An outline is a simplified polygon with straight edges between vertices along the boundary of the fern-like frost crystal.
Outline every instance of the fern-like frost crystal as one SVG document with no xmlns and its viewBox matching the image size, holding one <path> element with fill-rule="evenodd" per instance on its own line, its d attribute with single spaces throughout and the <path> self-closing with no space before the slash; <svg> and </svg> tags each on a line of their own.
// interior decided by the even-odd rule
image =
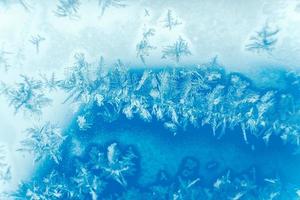
<svg viewBox="0 0 300 200">
<path fill-rule="evenodd" d="M 155 30 L 154 29 L 150 29 L 143 33 L 143 38 L 136 46 L 137 55 L 143 63 L 144 64 L 146 63 L 145 58 L 149 56 L 151 51 L 155 49 L 156 49 L 156 47 L 151 45 L 149 39 L 149 38 L 155 34 Z"/>
<path fill-rule="evenodd" d="M 163 49 L 162 54 L 162 58 L 169 58 L 179 63 L 179 62 L 183 56 L 187 56 L 191 55 L 191 52 L 188 46 L 188 44 L 185 40 L 180 37 L 179 37 L 177 41 L 172 45 L 167 46 Z"/>
<path fill-rule="evenodd" d="M 171 30 L 176 26 L 180 25 L 181 23 L 182 22 L 178 22 L 180 21 L 174 17 L 172 11 L 170 10 L 168 10 L 165 18 L 163 22 L 164 23 L 164 27 L 169 28 L 167 29 Z"/>
<path fill-rule="evenodd" d="M 16 83 L 15 86 L 8 86 L 4 84 L 3 86 L 4 88 L 2 92 L 5 94 L 10 103 L 10 105 L 14 107 L 16 113 L 20 110 L 22 110 L 26 112 L 33 113 L 41 114 L 43 108 L 51 103 L 51 99 L 47 97 L 44 93 L 44 89 L 43 84 L 41 81 L 33 79 L 24 75 L 21 75 L 22 81 L 23 82 Z"/>
<path fill-rule="evenodd" d="M 36 126 L 32 128 L 30 128 L 26 130 L 27 134 L 27 138 L 21 141 L 21 145 L 22 147 L 17 150 L 24 152 L 28 152 L 33 154 L 36 162 L 40 160 L 45 157 L 48 157 L 52 159 L 55 163 L 59 163 L 60 159 L 61 159 L 60 152 L 60 148 L 64 141 L 66 137 L 67 136 L 63 136 L 61 130 L 58 126 L 54 125 L 49 122 L 48 122 L 41 126 Z"/>
<path fill-rule="evenodd" d="M 271 53 L 274 49 L 278 39 L 277 38 L 277 34 L 279 33 L 279 29 L 271 29 L 271 27 L 267 25 L 264 26 L 264 27 L 253 36 L 250 39 L 250 40 L 249 44 L 246 45 L 246 49 L 250 51 L 259 52 L 257 53 L 264 52 Z"/>
</svg>

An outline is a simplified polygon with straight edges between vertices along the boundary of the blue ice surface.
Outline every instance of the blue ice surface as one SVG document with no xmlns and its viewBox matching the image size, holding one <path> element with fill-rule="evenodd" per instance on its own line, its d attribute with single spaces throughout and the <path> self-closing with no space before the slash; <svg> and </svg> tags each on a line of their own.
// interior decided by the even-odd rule
<svg viewBox="0 0 300 200">
<path fill-rule="evenodd" d="M 79 130 L 76 115 L 66 132 L 68 137 L 62 148 L 62 161 L 58 164 L 51 161 L 46 161 L 38 168 L 32 181 L 36 181 L 41 184 L 47 184 L 43 181 L 52 171 L 56 171 L 62 180 L 50 184 L 62 183 L 68 185 L 69 189 L 73 187 L 74 191 L 62 192 L 62 196 L 52 199 L 210 199 L 237 198 L 240 194 L 242 199 L 264 199 L 275 195 L 274 199 L 296 199 L 297 188 L 300 184 L 300 175 L 298 171 L 300 167 L 300 156 L 294 154 L 294 148 L 290 145 L 283 144 L 282 140 L 278 137 L 272 137 L 267 145 L 261 140 L 251 135 L 248 136 L 248 145 L 245 141 L 239 127 L 232 129 L 226 129 L 226 133 L 220 138 L 214 136 L 211 127 L 207 125 L 196 127 L 190 125 L 184 130 L 178 130 L 176 135 L 165 129 L 162 123 L 154 119 L 150 122 L 146 122 L 136 117 L 130 120 L 121 114 L 115 120 L 109 121 L 99 114 L 103 111 L 98 106 L 94 106 L 88 110 L 93 122 L 90 128 L 86 130 Z M 117 156 L 125 154 L 129 148 L 135 155 L 130 164 L 134 165 L 132 172 L 124 175 L 125 182 L 117 178 L 113 178 L 111 174 L 101 175 L 100 170 L 96 165 L 101 165 L 101 161 L 92 163 L 91 150 L 109 155 L 107 150 L 116 143 L 120 149 Z M 103 190 L 91 185 L 95 179 L 79 184 L 75 184 L 71 180 L 76 177 L 82 166 L 88 168 L 86 178 L 92 175 L 104 180 L 105 185 Z M 75 139 L 80 142 L 84 152 L 80 155 L 74 155 L 71 142 Z M 230 177 L 223 185 L 229 185 L 221 189 L 215 184 L 223 177 L 229 174 L 230 171 Z M 87 111 L 83 108 L 78 114 L 79 115 Z M 284 191 L 295 194 L 278 194 Z M 279 71 L 279 76 L 284 76 L 284 72 Z M 291 88 L 284 88 L 291 93 Z M 23 192 L 28 191 L 26 187 Z M 100 188 L 100 183 L 96 183 Z"/>
</svg>

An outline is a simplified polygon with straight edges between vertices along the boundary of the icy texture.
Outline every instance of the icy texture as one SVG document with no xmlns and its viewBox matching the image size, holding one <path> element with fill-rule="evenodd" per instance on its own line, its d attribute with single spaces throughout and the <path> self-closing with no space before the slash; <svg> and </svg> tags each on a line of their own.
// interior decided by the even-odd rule
<svg viewBox="0 0 300 200">
<path fill-rule="evenodd" d="M 113 7 L 120 8 L 125 7 L 127 6 L 126 1 L 127 0 L 99 0 L 99 4 L 101 11 L 101 15 L 105 15 L 104 14 L 107 8 L 108 9 L 109 7 Z"/>
<path fill-rule="evenodd" d="M 29 4 L 29 0 L 1 0 L 0 2 L 0 6 L 1 4 L 6 5 L 13 4 L 15 3 L 21 5 L 26 11 L 30 11 L 31 7 L 30 2 Z"/>
<path fill-rule="evenodd" d="M 30 42 L 34 45 L 36 49 L 36 53 L 39 53 L 40 45 L 41 42 L 45 40 L 45 38 L 39 35 L 35 35 L 37 36 L 32 36 L 30 40 Z"/>
<path fill-rule="evenodd" d="M 266 53 L 271 53 L 274 49 L 277 42 L 277 35 L 279 31 L 279 29 L 275 29 L 273 30 L 267 23 L 262 29 L 255 34 L 255 36 L 252 36 L 248 45 L 246 45 L 246 49 L 250 51 L 254 51 L 259 53 L 263 51 L 268 52 Z"/>
<path fill-rule="evenodd" d="M 59 17 L 69 17 L 71 19 L 75 19 L 79 18 L 78 13 L 77 15 L 80 4 L 80 1 L 78 0 L 59 0 L 58 3 L 57 7 L 55 11 L 55 14 Z"/>
<path fill-rule="evenodd" d="M 8 52 L 2 49 L 0 49 L 0 67 L 1 71 L 3 68 L 6 72 L 10 66 L 10 63 L 9 65 L 7 56 L 8 54 L 9 56 L 10 52 Z"/>
<path fill-rule="evenodd" d="M 180 37 L 179 37 L 177 41 L 172 45 L 167 46 L 163 49 L 162 54 L 162 58 L 169 58 L 174 60 L 178 63 L 180 60 L 182 56 L 187 56 L 191 55 L 191 51 L 189 49 L 188 44 L 185 40 Z"/>
<path fill-rule="evenodd" d="M 34 181 L 26 183 L 21 183 L 19 190 L 15 193 L 11 195 L 14 199 L 19 200 L 29 199 L 32 200 L 55 200 L 65 198 L 64 194 L 65 194 L 66 187 L 63 182 L 58 182 L 63 180 L 63 177 L 61 177 L 55 172 L 51 172 L 50 174 L 43 178 L 43 180 L 39 181 Z"/>
<path fill-rule="evenodd" d="M 22 82 L 17 83 L 13 86 L 5 85 L 7 84 L 2 83 L 2 88 L 0 88 L 2 92 L 6 96 L 10 103 L 10 105 L 14 107 L 16 114 L 19 110 L 23 110 L 25 112 L 32 113 L 41 114 L 42 110 L 42 108 L 50 104 L 51 103 L 51 99 L 47 97 L 44 93 L 44 86 L 42 82 L 40 81 L 24 75 L 21 75 Z"/>
<path fill-rule="evenodd" d="M 51 167 L 43 177 L 37 177 L 30 181 L 21 184 L 18 191 L 11 195 L 17 199 L 90 199 L 94 200 L 99 199 L 113 199 L 122 200 L 126 199 L 135 200 L 145 199 L 154 200 L 163 200 L 167 199 L 178 200 L 207 199 L 215 200 L 220 199 L 228 199 L 232 200 L 247 199 L 288 199 L 295 200 L 299 198 L 298 187 L 295 185 L 290 185 L 283 187 L 283 184 L 279 177 L 263 177 L 258 175 L 255 168 L 253 168 L 241 174 L 236 174 L 233 170 L 228 170 L 216 178 L 208 185 L 203 185 L 203 181 L 198 171 L 199 165 L 198 161 L 191 157 L 185 158 L 179 167 L 175 176 L 170 176 L 167 171 L 162 170 L 157 172 L 157 176 L 152 178 L 152 182 L 146 186 L 138 185 L 138 175 L 135 169 L 138 165 L 138 158 L 131 147 L 121 147 L 116 143 L 112 143 L 104 148 L 96 145 L 87 146 L 82 157 L 70 157 L 68 166 L 61 162 L 57 167 Z"/>
<path fill-rule="evenodd" d="M 171 30 L 175 27 L 181 24 L 181 22 L 174 17 L 172 11 L 170 10 L 168 10 L 165 18 L 163 22 L 164 23 L 164 27 L 169 28 L 167 29 Z"/>
<path fill-rule="evenodd" d="M 119 60 L 112 69 L 103 69 L 103 58 L 98 65 L 87 62 L 84 56 L 80 54 L 75 56 L 75 63 L 66 79 L 62 81 L 61 88 L 68 92 L 69 96 L 66 100 L 83 106 L 85 118 L 89 118 L 88 110 L 95 106 L 99 108 L 99 115 L 108 121 L 112 121 L 122 114 L 128 118 L 138 117 L 145 121 L 158 120 L 175 135 L 178 129 L 184 129 L 189 126 L 199 127 L 207 124 L 211 126 L 214 134 L 219 138 L 229 129 L 239 128 L 245 142 L 249 143 L 248 137 L 263 139 L 267 145 L 271 137 L 279 137 L 285 142 L 292 144 L 299 145 L 299 124 L 294 120 L 298 97 L 284 91 L 272 89 L 260 91 L 252 85 L 251 81 L 237 73 L 226 74 L 224 68 L 218 63 L 216 58 L 210 62 L 196 67 L 149 70 L 136 70 L 127 68 Z M 298 80 L 296 74 L 286 74 L 290 80 Z M 79 126 L 83 126 L 84 120 L 78 120 Z M 89 121 L 89 127 L 93 121 Z"/>
<path fill-rule="evenodd" d="M 297 146 L 295 153 L 300 153 L 299 122 L 299 74 L 285 73 L 288 86 L 284 89 L 271 88 L 257 89 L 246 77 L 236 73 L 228 74 L 216 59 L 209 63 L 196 66 L 209 56 L 218 54 L 229 68 L 231 63 L 248 67 L 259 62 L 258 67 L 271 63 L 287 66 L 298 65 L 298 39 L 294 37 L 299 32 L 295 27 L 299 22 L 297 1 L 287 3 L 281 2 L 253 1 L 243 4 L 228 4 L 224 2 L 217 4 L 213 1 L 191 1 L 188 5 L 183 1 L 164 1 L 164 6 L 158 1 L 97 0 L 93 1 L 73 0 L 39 1 L 21 0 L 0 0 L 1 12 L 1 36 L 8 50 L 0 48 L 0 70 L 6 72 L 17 66 L 28 73 L 35 71 L 35 65 L 42 69 L 55 67 L 54 72 L 42 74 L 38 78 L 21 75 L 21 80 L 15 84 L 10 84 L 5 81 L 9 76 L 2 79 L 0 90 L 16 113 L 22 112 L 41 116 L 44 110 L 52 101 L 48 92 L 61 90 L 68 94 L 64 102 L 73 104 L 76 112 L 74 122 L 79 134 L 89 139 L 89 130 L 99 129 L 98 116 L 108 123 L 123 117 L 134 120 L 140 119 L 146 122 L 159 122 L 174 135 L 178 134 L 191 127 L 211 126 L 213 135 L 219 139 L 230 130 L 244 139 L 245 143 L 250 144 L 256 139 L 268 145 L 275 139 L 280 139 L 289 145 Z M 73 132 L 63 134 L 58 126 L 48 123 L 27 129 L 28 136 L 22 141 L 20 151 L 31 152 L 36 161 L 47 161 L 54 164 L 42 179 L 35 178 L 23 184 L 15 195 L 17 199 L 100 199 L 104 193 L 104 199 L 262 199 L 298 199 L 299 189 L 281 185 L 280 177 L 262 180 L 264 186 L 256 186 L 254 177 L 232 175 L 231 171 L 220 177 L 208 188 L 202 187 L 201 180 L 195 171 L 197 162 L 190 158 L 174 177 L 169 180 L 166 172 L 159 173 L 159 182 L 147 187 L 132 184 L 128 177 L 138 175 L 137 154 L 130 148 L 124 150 L 120 144 L 115 142 L 95 149 L 95 155 L 88 158 L 97 158 L 95 163 L 90 163 L 81 156 L 70 175 L 64 172 L 65 162 L 74 162 L 64 159 L 63 147 Z M 116 56 L 123 58 L 114 64 L 106 64 L 110 69 L 105 68 L 103 56 L 97 63 L 88 62 L 84 54 L 76 54 L 74 65 L 68 70 L 65 79 L 59 77 L 56 68 L 65 65 L 71 51 L 79 50 L 94 56 L 100 54 L 107 56 L 108 60 L 115 60 Z M 10 169 L 0 157 L 0 179 L 10 179 Z M 271 22 L 252 34 L 246 46 L 244 45 L 250 31 L 261 20 Z M 138 36 L 136 31 L 141 24 L 151 27 Z M 271 20 L 275 16 L 261 13 L 282 12 L 279 20 Z M 129 65 L 137 66 L 135 62 L 143 64 L 148 69 L 132 69 Z M 266 58 L 247 53 L 243 50 L 260 53 L 268 53 Z M 178 68 L 166 68 L 165 64 L 169 65 L 173 61 Z M 287 197 L 281 194 L 285 191 L 290 192 L 292 196 Z M 109 12 L 115 8 L 125 8 L 114 12 Z M 109 191 L 117 185 L 118 191 Z M 165 68 L 148 68 L 153 65 Z M 282 3 L 278 9 L 272 9 Z"/>
<path fill-rule="evenodd" d="M 25 182 L 20 185 L 19 190 L 12 195 L 18 199 L 87 199 L 98 199 L 103 196 L 103 191 L 108 189 L 107 186 L 108 182 L 116 184 L 124 188 L 128 186 L 127 178 L 133 176 L 135 172 L 136 159 L 137 157 L 130 146 L 121 151 L 117 143 L 111 143 L 106 149 L 102 149 L 98 146 L 93 145 L 86 148 L 85 155 L 81 158 L 71 158 L 76 162 L 70 163 L 70 167 L 69 171 L 59 171 L 52 168 L 50 173 L 40 180 L 37 178 L 36 180 L 29 182 Z M 58 163 L 60 167 L 64 168 L 64 163 Z"/>
<path fill-rule="evenodd" d="M 153 29 L 149 29 L 143 33 L 143 39 L 137 44 L 136 48 L 137 52 L 137 55 L 141 60 L 144 65 L 146 63 L 145 58 L 149 56 L 151 51 L 155 49 L 156 49 L 156 47 L 151 45 L 149 41 L 149 38 L 155 34 L 155 30 Z"/>
<path fill-rule="evenodd" d="M 11 177 L 11 171 L 10 167 L 7 163 L 7 160 L 5 154 L 5 146 L 1 145 L 0 146 L 0 183 L 2 184 L 7 182 L 10 181 Z"/>
<path fill-rule="evenodd" d="M 27 134 L 28 134 L 26 139 L 22 140 L 21 143 L 22 147 L 18 151 L 33 153 L 35 158 L 35 161 L 39 161 L 41 159 L 45 157 L 48 157 L 53 160 L 57 163 L 60 161 L 61 157 L 60 152 L 60 148 L 64 141 L 66 137 L 62 135 L 60 128 L 55 125 L 54 125 L 49 122 L 48 122 L 41 126 L 36 126 L 32 128 L 30 128 L 26 130 Z"/>
</svg>

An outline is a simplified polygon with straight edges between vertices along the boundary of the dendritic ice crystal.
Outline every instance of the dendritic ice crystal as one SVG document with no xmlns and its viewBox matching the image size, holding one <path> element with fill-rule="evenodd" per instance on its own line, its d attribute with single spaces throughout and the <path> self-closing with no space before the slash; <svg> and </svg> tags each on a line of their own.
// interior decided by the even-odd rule
<svg viewBox="0 0 300 200">
<path fill-rule="evenodd" d="M 50 122 L 46 122 L 44 125 L 40 126 L 36 126 L 32 128 L 26 129 L 27 135 L 28 133 L 27 138 L 21 141 L 21 145 L 22 147 L 18 149 L 19 151 L 32 153 L 34 155 L 35 161 L 38 161 L 45 157 L 48 157 L 57 163 L 59 162 L 61 158 L 60 153 L 60 148 L 67 136 L 63 136 L 62 133 L 61 129 L 56 125 L 51 124 Z"/>
<path fill-rule="evenodd" d="M 249 44 L 246 45 L 246 49 L 250 51 L 258 52 L 267 52 L 269 53 L 273 51 L 277 42 L 277 36 L 280 30 L 278 29 L 271 28 L 267 23 L 260 31 L 256 32 L 256 34 L 250 37 L 250 41 Z"/>
<path fill-rule="evenodd" d="M 37 53 L 39 53 L 40 49 L 40 43 L 45 40 L 45 38 L 39 35 L 35 35 L 37 36 L 32 36 L 30 40 L 30 44 L 31 43 L 35 46 L 36 52 Z"/>
<path fill-rule="evenodd" d="M 164 48 L 162 52 L 162 58 L 169 58 L 176 61 L 178 63 L 183 56 L 187 56 L 191 55 L 191 52 L 188 46 L 188 43 L 181 37 L 179 37 L 177 41 L 173 44 L 165 47 Z"/>
<path fill-rule="evenodd" d="M 136 46 L 137 51 L 137 55 L 141 60 L 144 65 L 146 62 L 146 56 L 147 58 L 150 54 L 150 51 L 155 50 L 156 48 L 155 46 L 151 45 L 149 41 L 150 37 L 154 35 L 155 34 L 155 30 L 153 29 L 149 29 L 143 33 L 143 38 Z"/>
<path fill-rule="evenodd" d="M 179 25 L 182 24 L 179 20 L 174 17 L 173 14 L 172 10 L 168 10 L 164 20 L 163 19 L 164 27 L 165 27 L 169 29 L 170 30 L 172 30 L 174 27 Z"/>
<path fill-rule="evenodd" d="M 16 114 L 19 110 L 23 110 L 25 112 L 41 114 L 43 108 L 51 103 L 51 99 L 46 96 L 44 92 L 44 90 L 43 83 L 40 81 L 24 75 L 20 75 L 22 81 L 21 81 L 13 85 L 10 85 L 2 84 L 2 87 L 0 91 L 6 96 L 11 106 L 14 107 Z"/>
</svg>

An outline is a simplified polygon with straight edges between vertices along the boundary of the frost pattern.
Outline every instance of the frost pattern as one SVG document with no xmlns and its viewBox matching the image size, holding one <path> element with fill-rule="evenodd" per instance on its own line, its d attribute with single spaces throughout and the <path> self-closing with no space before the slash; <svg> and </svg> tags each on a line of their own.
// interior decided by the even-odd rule
<svg viewBox="0 0 300 200">
<path fill-rule="evenodd" d="M 220 199 L 228 199 L 232 200 L 247 199 L 288 199 L 295 200 L 299 198 L 299 187 L 291 184 L 284 187 L 279 176 L 267 177 L 257 176 L 256 168 L 253 168 L 241 174 L 237 174 L 232 170 L 228 170 L 217 177 L 210 177 L 213 181 L 209 184 L 204 186 L 199 172 L 199 164 L 197 160 L 192 157 L 185 157 L 179 167 L 175 176 L 170 176 L 167 171 L 162 170 L 158 171 L 156 178 L 154 177 L 148 185 L 142 186 L 137 183 L 138 173 L 135 169 L 138 163 L 137 157 L 132 149 L 116 143 L 112 143 L 104 148 L 94 144 L 87 146 L 83 157 L 70 157 L 69 170 L 63 172 L 57 169 L 66 168 L 65 163 L 60 163 L 58 167 L 53 167 L 49 169 L 45 176 L 37 177 L 30 181 L 24 182 L 20 185 L 18 190 L 11 195 L 16 199 L 39 199 L 43 200 L 54 199 L 90 199 L 94 200 L 101 199 L 111 199 L 122 200 L 126 199 L 135 200 L 145 199 L 154 200 L 163 200 L 167 199 L 178 200 L 205 199 L 211 200 Z M 129 181 L 130 176 L 134 178 Z M 176 169 L 171 170 L 176 172 Z"/>
<path fill-rule="evenodd" d="M 69 95 L 67 99 L 64 101 L 66 102 L 70 100 L 74 102 L 79 101 L 85 103 L 89 102 L 91 97 L 93 97 L 93 94 L 97 88 L 99 83 L 98 83 L 97 79 L 102 77 L 97 77 L 97 71 L 93 70 L 93 68 L 91 68 L 91 64 L 87 62 L 84 55 L 82 54 L 76 54 L 74 58 L 75 58 L 75 62 L 73 66 L 70 70 L 71 73 L 70 73 L 68 77 L 59 84 L 61 88 L 67 91 Z M 98 66 L 101 67 L 101 65 Z"/>
<path fill-rule="evenodd" d="M 169 28 L 167 29 L 171 30 L 175 27 L 181 24 L 183 24 L 177 20 L 179 19 L 176 19 L 173 15 L 172 11 L 170 10 L 168 10 L 165 18 L 163 21 L 164 27 Z"/>
<path fill-rule="evenodd" d="M 5 71 L 7 71 L 10 66 L 10 64 L 9 64 L 7 55 L 11 54 L 11 53 L 6 51 L 2 49 L 0 49 L 0 68 L 4 68 Z"/>
<path fill-rule="evenodd" d="M 44 86 L 42 82 L 29 77 L 21 74 L 22 82 L 17 83 L 13 86 L 9 86 L 4 84 L 2 84 L 3 90 L 2 88 L 2 93 L 6 96 L 10 103 L 10 105 L 14 107 L 16 113 L 20 110 L 31 113 L 41 114 L 43 108 L 51 103 L 51 99 L 47 97 L 46 96 L 44 92 Z"/>
<path fill-rule="evenodd" d="M 80 4 L 80 1 L 78 0 L 59 0 L 58 3 L 57 7 L 55 11 L 55 14 L 59 17 L 69 17 L 71 19 L 75 19 L 79 18 L 78 13 L 79 8 Z"/>
<path fill-rule="evenodd" d="M 34 180 L 30 182 L 24 182 L 20 184 L 18 191 L 14 193 L 11 195 L 14 199 L 19 200 L 55 200 L 64 199 L 70 197 L 68 193 L 67 188 L 62 181 L 64 177 L 60 177 L 58 173 L 54 171 L 48 175 L 41 180 L 37 181 Z"/>
<path fill-rule="evenodd" d="M 124 187 L 128 186 L 127 185 L 127 182 L 125 178 L 125 177 L 129 175 L 133 175 L 135 171 L 135 165 L 134 161 L 136 157 L 136 156 L 129 147 L 128 151 L 123 155 L 122 155 L 117 143 L 114 143 L 109 146 L 108 146 L 106 155 L 103 156 L 105 157 L 99 158 L 102 162 L 100 162 L 104 165 L 99 167 L 101 168 L 106 175 L 114 180 Z"/>
<path fill-rule="evenodd" d="M 21 141 L 21 145 L 22 147 L 17 151 L 28 152 L 34 154 L 34 157 L 36 162 L 40 160 L 45 157 L 48 157 L 52 159 L 55 163 L 59 163 L 61 159 L 60 152 L 60 148 L 67 136 L 63 136 L 61 130 L 58 126 L 54 125 L 47 121 L 44 125 L 40 126 L 36 126 L 32 128 L 30 128 L 26 130 L 27 134 L 27 138 Z"/>
<path fill-rule="evenodd" d="M 155 49 L 156 49 L 156 47 L 151 45 L 149 41 L 149 38 L 155 34 L 155 30 L 153 29 L 149 29 L 143 33 L 143 39 L 136 45 L 137 55 L 139 57 L 143 64 L 145 64 L 146 63 L 145 58 L 149 56 L 151 51 Z"/>
<path fill-rule="evenodd" d="M 187 56 L 191 55 L 191 51 L 189 49 L 188 44 L 185 40 L 180 37 L 179 37 L 177 41 L 172 45 L 171 45 L 164 47 L 163 51 L 162 52 L 162 58 L 169 58 L 177 62 L 178 63 L 183 56 Z"/>
<path fill-rule="evenodd" d="M 101 11 L 101 16 L 103 16 L 105 12 L 109 7 L 113 7 L 120 8 L 125 7 L 127 6 L 126 1 L 127 0 L 99 0 L 99 4 Z"/>
<path fill-rule="evenodd" d="M 16 3 L 22 6 L 26 11 L 30 11 L 32 7 L 30 4 L 29 2 L 28 4 L 28 0 L 1 0 L 0 3 L 1 4 L 8 5 L 14 3 Z"/>
<path fill-rule="evenodd" d="M 91 129 L 91 125 L 88 121 L 87 123 L 87 118 L 86 120 L 85 116 L 78 116 L 77 119 L 77 123 L 80 130 L 85 131 L 89 129 L 90 127 Z"/>
<path fill-rule="evenodd" d="M 67 81 L 63 87 L 69 94 L 69 98 L 75 103 L 85 104 L 84 108 L 87 118 L 90 109 L 94 106 L 99 110 L 98 114 L 108 121 L 112 121 L 122 114 L 130 119 L 137 117 L 145 121 L 157 120 L 162 122 L 166 128 L 175 134 L 190 125 L 196 127 L 206 125 L 210 125 L 215 136 L 219 138 L 223 136 L 227 129 L 241 129 L 241 133 L 246 143 L 250 143 L 249 138 L 261 138 L 267 145 L 271 137 L 279 137 L 285 142 L 292 144 L 299 145 L 299 125 L 293 120 L 296 107 L 295 97 L 290 94 L 275 90 L 260 91 L 253 87 L 248 79 L 237 73 L 227 74 L 215 57 L 211 62 L 187 69 L 179 68 L 159 70 L 143 70 L 143 72 L 126 68 L 119 60 L 112 69 L 106 70 L 100 65 L 91 65 L 81 55 L 81 59 L 75 58 L 76 62 L 70 74 L 71 82 Z M 296 74 L 289 74 L 290 83 L 293 84 L 298 79 Z M 92 70 L 98 72 L 97 78 L 91 78 Z"/>
<path fill-rule="evenodd" d="M 39 53 L 40 47 L 40 43 L 43 41 L 45 41 L 45 38 L 39 35 L 35 35 L 37 36 L 32 36 L 30 40 L 30 44 L 31 43 L 35 46 L 36 50 L 36 53 Z"/>
<path fill-rule="evenodd" d="M 40 180 L 37 178 L 32 181 L 25 182 L 20 185 L 18 191 L 11 195 L 18 199 L 91 199 L 96 200 L 103 196 L 104 191 L 108 189 L 108 182 L 113 182 L 127 189 L 127 178 L 133 175 L 136 173 L 135 169 L 137 157 L 131 148 L 131 147 L 122 148 L 122 150 L 116 142 L 108 145 L 106 149 L 102 149 L 98 146 L 92 145 L 86 148 L 85 152 L 85 156 L 87 156 L 88 160 L 81 158 L 73 158 L 71 170 L 68 178 L 60 174 L 62 172 L 52 169 L 50 173 Z M 59 163 L 60 168 L 65 163 Z"/>
<path fill-rule="evenodd" d="M 5 153 L 5 146 L 1 145 L 0 146 L 0 182 L 5 183 L 11 180 L 11 168 L 7 163 Z"/>
<path fill-rule="evenodd" d="M 253 36 L 250 39 L 250 43 L 246 45 L 246 49 L 250 51 L 259 52 L 257 53 L 264 52 L 271 53 L 274 49 L 277 42 L 277 35 L 279 31 L 279 29 L 272 29 L 267 23 L 264 27 Z"/>
</svg>

